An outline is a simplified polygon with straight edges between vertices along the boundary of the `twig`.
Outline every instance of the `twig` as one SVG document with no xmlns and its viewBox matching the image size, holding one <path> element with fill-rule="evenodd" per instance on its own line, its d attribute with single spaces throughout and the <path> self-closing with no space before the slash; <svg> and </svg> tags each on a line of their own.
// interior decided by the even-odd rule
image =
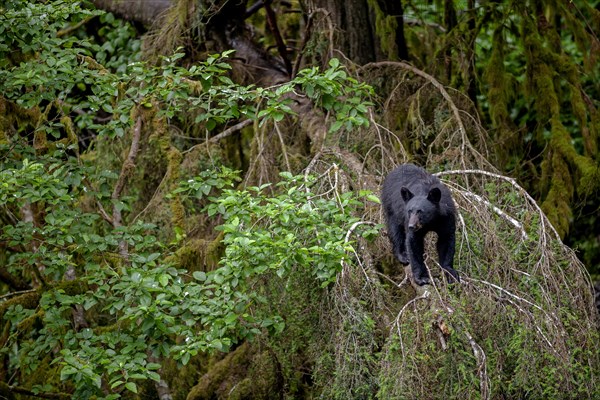
<svg viewBox="0 0 600 400">
<path fill-rule="evenodd" d="M 334 40 L 333 36 L 335 30 L 333 25 L 334 25 L 330 17 L 330 13 L 327 9 L 319 7 L 311 10 L 309 10 L 309 18 L 314 20 L 315 14 L 319 13 L 323 14 L 327 22 L 328 28 L 327 33 L 328 31 L 328 40 L 325 42 L 329 44 L 329 58 L 333 58 L 334 54 Z M 295 63 L 299 64 L 299 60 Z M 310 5 L 309 8 L 313 8 Z"/>
<path fill-rule="evenodd" d="M 392 61 L 383 61 L 379 62 L 366 64 L 363 68 L 368 68 L 384 66 L 396 66 L 408 70 L 417 75 L 429 81 L 440 93 L 448 103 L 459 127 L 460 132 L 466 139 L 466 131 L 458 108 L 445 88 L 439 81 L 429 74 L 407 63 L 399 61 L 396 62 Z"/>
<path fill-rule="evenodd" d="M 139 212 L 132 220 L 132 223 L 135 223 L 140 216 L 144 215 L 153 203 L 157 197 L 161 188 L 168 177 L 168 173 L 165 173 L 159 184 L 155 190 L 152 196 L 146 205 L 144 209 Z"/>
<path fill-rule="evenodd" d="M 376 224 L 374 222 L 370 221 L 357 221 L 350 227 L 346 234 L 344 243 L 348 243 L 349 241 L 349 239 L 352 234 L 357 227 L 361 225 L 367 225 L 376 226 Z"/>
<path fill-rule="evenodd" d="M 253 15 L 254 14 L 263 7 L 264 3 L 262 0 L 258 0 L 248 8 L 245 12 L 244 19 L 246 19 Z"/>
<path fill-rule="evenodd" d="M 11 297 L 16 296 L 23 294 L 35 292 L 38 290 L 36 289 L 30 289 L 26 290 L 18 291 L 14 292 L 10 292 L 1 296 L 0 295 L 0 300 L 3 300 Z"/>
<path fill-rule="evenodd" d="M 95 198 L 95 202 L 98 208 L 98 210 L 103 219 L 107 222 L 112 226 L 114 226 L 112 218 L 107 212 L 103 206 L 99 199 Z M 84 177 L 84 182 L 89 188 L 93 188 L 92 184 L 87 177 L 85 179 Z"/>
<path fill-rule="evenodd" d="M 397 316 L 394 321 L 393 326 L 396 326 L 399 335 L 401 334 L 400 329 L 400 320 L 402 315 L 406 309 L 407 308 L 414 303 L 420 300 L 426 299 L 430 297 L 431 293 L 430 291 L 424 291 L 421 295 L 412 299 L 404 305 L 397 315 Z"/>
<path fill-rule="evenodd" d="M 26 201 L 20 209 L 23 217 L 23 221 L 30 223 L 35 226 L 34 214 L 29 201 Z M 35 262 L 31 267 L 33 273 L 42 287 L 46 287 L 46 282 L 44 277 L 42 273 L 45 269 L 45 265 L 38 263 L 40 262 Z M 38 253 L 39 247 L 34 239 L 31 243 L 31 249 L 34 254 Z"/>
<path fill-rule="evenodd" d="M 242 121 L 237 124 L 230 127 L 226 129 L 222 132 L 208 139 L 201 143 L 197 144 L 182 152 L 182 154 L 186 154 L 190 152 L 196 148 L 207 144 L 216 142 L 233 134 L 239 131 L 245 127 L 253 123 L 255 121 L 251 119 L 246 120 Z"/>
<path fill-rule="evenodd" d="M 523 302 L 537 309 L 546 315 L 550 319 L 556 319 L 553 317 L 542 308 L 536 304 L 528 300 L 518 296 L 507 290 L 499 286 L 484 280 L 479 280 L 477 279 L 464 277 L 465 280 L 475 282 L 479 282 L 487 285 L 492 287 L 513 298 Z"/>
<path fill-rule="evenodd" d="M 284 140 L 280 129 L 277 122 L 274 122 L 274 126 L 278 136 L 281 146 L 282 152 L 284 159 L 286 165 L 287 171 L 291 171 L 291 168 L 288 157 Z"/>
<path fill-rule="evenodd" d="M 71 33 L 87 23 L 91 20 L 97 16 L 90 16 L 92 17 L 88 17 L 77 23 L 64 29 L 60 30 L 56 33 L 56 36 L 60 38 L 61 37 L 71 34 Z"/>
<path fill-rule="evenodd" d="M 141 133 L 142 119 L 138 116 L 133 131 L 132 143 L 129 152 L 127 159 L 124 162 L 119 176 L 114 188 L 111 198 L 113 202 L 113 215 L 112 220 L 114 228 L 121 226 L 122 222 L 122 217 L 120 209 L 117 204 L 129 173 L 134 168 L 135 164 L 134 164 L 139 148 Z"/>
<path fill-rule="evenodd" d="M 351 236 L 356 228 L 361 225 L 368 225 L 375 226 L 376 224 L 371 221 L 357 221 L 351 225 L 346 234 L 344 242 L 346 245 L 349 241 Z M 364 274 L 366 281 L 369 282 L 371 281 L 364 267 L 363 266 L 359 256 L 356 251 L 356 250 L 352 249 L 360 266 Z M 341 275 L 344 276 L 345 270 L 345 258 L 342 257 L 340 261 L 342 268 Z"/>
<path fill-rule="evenodd" d="M 302 39 L 295 62 L 292 69 L 291 76 L 292 80 L 296 76 L 301 64 L 303 56 L 303 53 L 305 49 L 312 32 L 312 28 L 314 19 L 314 11 L 308 15 L 308 19 L 302 37 Z"/>
</svg>

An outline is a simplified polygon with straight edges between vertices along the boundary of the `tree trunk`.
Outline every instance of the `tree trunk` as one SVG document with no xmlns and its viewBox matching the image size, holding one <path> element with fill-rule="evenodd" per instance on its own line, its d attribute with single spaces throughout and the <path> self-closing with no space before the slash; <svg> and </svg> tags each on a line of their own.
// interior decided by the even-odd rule
<svg viewBox="0 0 600 400">
<path fill-rule="evenodd" d="M 376 0 L 379 6 L 384 14 L 394 17 L 397 25 L 395 33 L 395 41 L 397 49 L 397 57 L 402 60 L 409 60 L 408 50 L 404 33 L 404 23 L 403 14 L 404 12 L 402 2 L 397 0 Z"/>
<path fill-rule="evenodd" d="M 366 0 L 315 0 L 312 7 L 307 5 L 306 9 L 310 12 L 320 8 L 328 11 L 335 30 L 335 39 L 334 48 L 338 49 L 347 57 L 354 62 L 362 65 L 377 60 L 377 53 L 379 47 L 376 42 L 376 37 L 370 17 L 371 14 Z"/>
<path fill-rule="evenodd" d="M 127 20 L 140 22 L 147 25 L 151 25 L 158 17 L 162 13 L 168 9 L 173 3 L 171 0 L 154 0 L 150 1 L 144 0 L 129 0 L 125 1 L 113 0 L 93 0 L 93 4 L 99 9 L 111 12 Z"/>
</svg>

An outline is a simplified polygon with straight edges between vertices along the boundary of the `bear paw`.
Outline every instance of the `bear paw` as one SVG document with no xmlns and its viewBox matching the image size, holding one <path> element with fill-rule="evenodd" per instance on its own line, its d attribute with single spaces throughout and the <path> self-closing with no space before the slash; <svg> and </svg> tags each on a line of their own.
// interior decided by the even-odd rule
<svg viewBox="0 0 600 400">
<path fill-rule="evenodd" d="M 399 252 L 401 253 L 396 253 L 396 257 L 400 263 L 404 265 L 408 265 L 410 263 L 407 255 L 406 252 Z"/>
<path fill-rule="evenodd" d="M 422 277 L 414 276 L 414 280 L 415 282 L 418 286 L 429 285 L 430 283 L 430 279 L 428 276 Z"/>
</svg>

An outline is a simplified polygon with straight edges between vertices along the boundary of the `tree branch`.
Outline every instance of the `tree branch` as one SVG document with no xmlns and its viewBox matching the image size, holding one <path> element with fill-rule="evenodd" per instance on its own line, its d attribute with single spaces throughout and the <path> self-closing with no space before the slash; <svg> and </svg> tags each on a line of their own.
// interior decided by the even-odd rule
<svg viewBox="0 0 600 400">
<path fill-rule="evenodd" d="M 118 179 L 111 196 L 113 204 L 113 213 L 112 217 L 113 227 L 116 228 L 122 226 L 122 214 L 119 205 L 121 194 L 128 177 L 135 166 L 135 161 L 139 150 L 142 124 L 142 120 L 141 116 L 137 116 L 136 122 L 132 131 L 132 141 L 128 156 L 124 162 Z M 126 259 L 128 255 L 128 250 L 127 241 L 121 240 L 119 244 L 119 251 L 122 258 Z"/>
<path fill-rule="evenodd" d="M 236 124 L 226 129 L 222 132 L 212 137 L 201 143 L 197 144 L 182 152 L 184 154 L 188 153 L 200 146 L 205 145 L 209 143 L 214 143 L 219 141 L 222 139 L 232 135 L 255 121 L 251 119 L 247 119 Z"/>
<path fill-rule="evenodd" d="M 171 7 L 174 3 L 170 0 L 129 0 L 125 1 L 107 0 L 92 0 L 93 4 L 99 9 L 114 13 L 123 18 L 132 21 L 137 21 L 149 25 L 153 24 L 157 20 L 158 16 Z"/>
<path fill-rule="evenodd" d="M 111 198 L 113 202 L 113 212 L 112 221 L 115 228 L 122 225 L 122 217 L 120 209 L 117 204 L 119 200 L 127 178 L 131 171 L 135 166 L 135 161 L 139 148 L 141 134 L 142 120 L 138 115 L 133 131 L 132 143 L 130 149 L 127 159 L 124 162 L 119 176 L 114 188 Z"/>
<path fill-rule="evenodd" d="M 27 396 L 40 398 L 47 399 L 70 399 L 71 395 L 64 393 L 60 393 L 41 392 L 35 393 L 28 389 L 18 386 L 10 386 L 3 382 L 0 382 L 0 395 L 3 396 L 3 392 L 13 393 Z"/>
<path fill-rule="evenodd" d="M 276 18 L 275 14 L 271 6 L 273 0 L 265 0 L 264 3 L 264 7 L 266 11 L 267 17 L 267 22 L 270 30 L 274 36 L 277 47 L 280 55 L 285 65 L 288 74 L 292 74 L 292 66 L 287 53 L 287 49 L 277 25 Z"/>
<path fill-rule="evenodd" d="M 3 266 L 0 270 L 0 280 L 8 285 L 12 288 L 18 291 L 26 290 L 31 289 L 30 285 L 23 281 L 15 277 L 6 270 Z"/>
</svg>

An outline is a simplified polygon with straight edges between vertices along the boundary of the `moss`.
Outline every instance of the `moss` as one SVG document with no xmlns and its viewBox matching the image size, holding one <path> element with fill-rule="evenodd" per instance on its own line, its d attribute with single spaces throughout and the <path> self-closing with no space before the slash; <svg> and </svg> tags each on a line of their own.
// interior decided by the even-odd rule
<svg viewBox="0 0 600 400">
<path fill-rule="evenodd" d="M 0 144 L 8 144 L 10 140 L 9 135 L 9 129 L 10 125 L 9 120 L 9 116 L 7 112 L 7 101 L 0 96 Z"/>
<path fill-rule="evenodd" d="M 182 155 L 175 147 L 171 147 L 167 154 L 168 165 L 167 168 L 167 179 L 170 184 L 169 186 L 174 189 L 179 180 L 179 170 L 182 160 Z M 177 194 L 172 197 L 170 201 L 171 215 L 171 220 L 173 227 L 177 227 L 185 231 L 185 224 L 186 216 L 185 209 L 181 200 L 181 196 Z"/>
<path fill-rule="evenodd" d="M 0 398 L 7 400 L 14 400 L 15 398 L 10 387 L 5 383 L 4 382 L 0 382 Z"/>
<path fill-rule="evenodd" d="M 370 9 L 374 11 L 375 17 L 375 27 L 377 36 L 379 40 L 381 49 L 386 59 L 391 60 L 398 60 L 398 47 L 396 41 L 396 31 L 398 28 L 397 17 L 393 15 L 386 15 L 376 0 L 368 0 L 368 5 Z"/>
<path fill-rule="evenodd" d="M 494 32 L 492 42 L 492 51 L 484 73 L 484 77 L 489 86 L 487 95 L 490 106 L 490 115 L 494 124 L 498 127 L 506 125 L 509 120 L 508 106 L 511 100 L 515 96 L 509 81 L 510 78 L 506 72 L 504 66 L 505 55 L 504 46 L 505 41 L 502 32 L 502 27 L 498 27 Z"/>
<path fill-rule="evenodd" d="M 62 399 L 67 399 L 72 397 L 66 394 L 67 393 L 72 390 L 71 383 L 67 381 L 62 381 L 60 378 L 60 368 L 53 364 L 54 354 L 47 354 L 39 363 L 32 373 L 25 375 L 24 373 L 19 380 L 23 387 L 29 388 L 38 385 L 50 385 L 62 393 L 57 393 L 55 398 Z"/>
<path fill-rule="evenodd" d="M 197 385 L 192 388 L 187 398 L 189 400 L 220 399 L 238 400 L 245 399 L 280 399 L 282 390 L 277 361 L 271 352 L 267 350 L 261 352 L 255 344 L 244 343 L 236 349 L 210 367 L 208 372 L 201 377 Z"/>
<path fill-rule="evenodd" d="M 547 171 L 543 174 L 549 179 L 548 192 L 541 206 L 543 210 L 561 237 L 564 237 L 568 232 L 570 221 L 572 217 L 572 212 L 570 207 L 570 203 L 573 197 L 574 189 L 572 184 L 572 180 L 568 165 L 562 155 L 559 151 L 549 151 L 549 159 L 544 163 L 544 167 Z"/>
<path fill-rule="evenodd" d="M 178 249 L 176 253 L 167 259 L 167 262 L 172 262 L 191 272 L 196 271 L 208 271 L 217 268 L 219 261 L 224 252 L 224 245 L 222 244 L 223 234 L 222 231 L 214 240 L 196 239 L 191 239 Z"/>
<path fill-rule="evenodd" d="M 34 132 L 33 146 L 36 151 L 37 154 L 42 154 L 46 152 L 48 148 L 48 144 L 46 132 L 42 129 L 39 129 Z"/>
<path fill-rule="evenodd" d="M 25 319 L 21 321 L 17 324 L 17 330 L 23 332 L 27 332 L 32 328 L 34 324 L 39 323 L 42 321 L 45 313 L 43 310 L 38 310 L 37 312 Z"/>
<path fill-rule="evenodd" d="M 34 309 L 38 306 L 41 295 L 38 291 L 34 291 L 36 292 L 31 292 L 22 294 L 18 296 L 12 298 L 0 304 L 0 320 L 2 320 L 7 309 L 11 306 L 17 305 L 21 305 L 25 309 Z"/>
<path fill-rule="evenodd" d="M 63 281 L 54 286 L 54 290 L 62 290 L 68 295 L 75 295 L 85 293 L 89 288 L 86 282 L 79 279 L 76 279 L 71 281 Z"/>
<path fill-rule="evenodd" d="M 72 146 L 78 147 L 78 138 L 74 128 L 73 122 L 69 116 L 63 116 L 60 120 L 61 123 L 64 127 L 67 134 L 68 144 Z"/>
<path fill-rule="evenodd" d="M 268 350 L 255 354 L 252 358 L 247 377 L 238 383 L 230 392 L 228 398 L 230 400 L 255 399 L 281 399 L 281 382 L 277 366 L 277 361 Z"/>
<path fill-rule="evenodd" d="M 250 361 L 251 353 L 249 343 L 244 343 L 221 360 L 214 364 L 207 373 L 203 375 L 197 385 L 192 388 L 188 395 L 187 400 L 209 400 L 217 398 L 227 398 L 227 395 L 245 375 Z"/>
</svg>

